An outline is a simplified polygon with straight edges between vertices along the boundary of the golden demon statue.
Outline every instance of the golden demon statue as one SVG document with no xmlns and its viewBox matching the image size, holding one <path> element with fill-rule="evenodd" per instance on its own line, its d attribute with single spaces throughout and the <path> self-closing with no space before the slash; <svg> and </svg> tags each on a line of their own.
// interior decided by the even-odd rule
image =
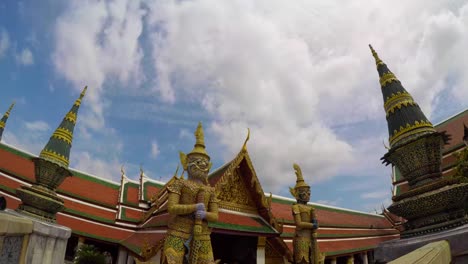
<svg viewBox="0 0 468 264">
<path fill-rule="evenodd" d="M 291 194 L 296 198 L 297 203 L 292 206 L 292 212 L 296 227 L 295 235 L 293 241 L 293 259 L 294 263 L 308 263 L 319 264 L 319 259 L 318 246 L 316 240 L 316 230 L 318 226 L 313 207 L 307 205 L 310 199 L 310 186 L 305 183 L 300 167 L 294 163 L 293 167 L 295 171 L 297 178 L 295 187 L 290 189 Z"/>
<path fill-rule="evenodd" d="M 208 226 L 208 222 L 218 221 L 218 206 L 214 188 L 208 185 L 207 176 L 212 164 L 210 158 L 205 149 L 203 129 L 200 122 L 195 133 L 196 141 L 194 148 L 190 153 L 186 155 L 180 151 L 180 159 L 184 169 L 188 174 L 188 180 L 176 178 L 174 182 L 167 187 L 169 193 L 168 202 L 168 211 L 171 216 L 168 226 L 168 235 L 165 240 L 163 250 L 164 256 L 163 263 L 172 264 L 180 264 L 184 263 L 197 264 L 209 264 L 214 263 L 213 254 L 210 237 L 211 230 Z"/>
</svg>

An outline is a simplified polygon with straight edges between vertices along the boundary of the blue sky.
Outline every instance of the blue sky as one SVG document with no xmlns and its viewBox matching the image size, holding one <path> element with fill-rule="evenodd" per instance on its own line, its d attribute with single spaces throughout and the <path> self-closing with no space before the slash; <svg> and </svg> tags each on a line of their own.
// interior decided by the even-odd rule
<svg viewBox="0 0 468 264">
<path fill-rule="evenodd" d="M 377 1 L 362 3 L 358 1 L 298 1 L 291 3 L 273 0 L 257 1 L 238 0 L 232 1 L 198 0 L 186 1 L 126 0 L 104 1 L 62 1 L 48 0 L 40 3 L 32 1 L 4 1 L 0 3 L 0 77 L 1 83 L 0 112 L 4 112 L 13 100 L 17 103 L 7 124 L 2 141 L 37 155 L 85 85 L 90 86 L 80 111 L 71 154 L 71 167 L 115 181 L 120 179 L 120 166 L 124 165 L 128 177 L 137 179 L 140 164 L 150 178 L 166 181 L 178 165 L 178 151 L 191 151 L 194 141 L 193 133 L 199 120 L 204 124 L 207 149 L 216 168 L 233 158 L 240 149 L 249 126 L 251 133 L 248 148 L 264 190 L 289 197 L 288 187 L 296 184 L 292 162 L 298 163 L 312 188 L 312 201 L 370 212 L 390 202 L 390 168 L 381 165 L 379 159 L 386 152 L 382 142 L 388 140 L 382 100 L 375 64 L 367 46 L 370 42 L 432 121 L 436 123 L 467 108 L 468 88 L 468 4 L 463 1 L 440 1 L 436 3 L 395 1 L 390 12 Z"/>
</svg>

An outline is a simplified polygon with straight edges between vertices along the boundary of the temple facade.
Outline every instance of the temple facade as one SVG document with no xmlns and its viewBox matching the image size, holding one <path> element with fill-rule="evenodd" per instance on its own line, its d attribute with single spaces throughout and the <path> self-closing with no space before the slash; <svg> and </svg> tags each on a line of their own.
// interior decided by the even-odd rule
<svg viewBox="0 0 468 264">
<path fill-rule="evenodd" d="M 57 223 L 71 228 L 73 233 L 67 244 L 66 259 L 71 261 L 78 245 L 85 243 L 95 245 L 102 250 L 110 253 L 115 263 L 160 263 L 162 244 L 166 234 L 169 216 L 165 207 L 167 195 L 166 183 L 151 179 L 142 170 L 138 181 L 130 180 L 122 169 L 121 182 L 113 182 L 94 175 L 76 170 L 70 169 L 72 177 L 67 177 L 57 190 L 57 194 L 64 201 L 65 207 L 63 211 L 57 214 Z M 232 160 L 214 171 L 209 176 L 210 185 L 216 188 L 220 202 L 219 209 L 219 221 L 211 224 L 214 255 L 226 263 L 233 263 L 240 260 L 252 263 L 287 263 L 292 260 L 292 243 L 295 227 L 291 207 L 296 199 L 267 194 L 261 184 L 261 177 L 257 176 L 247 149 L 240 146 L 240 151 Z M 319 251 L 325 255 L 325 263 L 371 263 L 373 250 L 379 243 L 399 237 L 399 233 L 395 226 L 398 222 L 389 215 L 380 215 L 344 209 L 321 204 L 309 203 L 315 210 L 320 225 L 317 237 Z M 38 156 L 0 142 L 0 194 L 6 198 L 8 208 L 17 209 L 21 202 L 15 190 L 22 186 L 30 186 L 35 183 L 33 158 Z M 443 166 L 447 172 L 455 162 L 449 157 L 462 148 L 463 123 L 468 117 L 468 110 L 435 126 L 436 129 L 450 130 L 451 134 L 461 136 L 459 141 L 454 135 L 453 145 L 445 145 Z M 405 184 L 401 182 L 394 181 L 396 191 Z"/>
</svg>

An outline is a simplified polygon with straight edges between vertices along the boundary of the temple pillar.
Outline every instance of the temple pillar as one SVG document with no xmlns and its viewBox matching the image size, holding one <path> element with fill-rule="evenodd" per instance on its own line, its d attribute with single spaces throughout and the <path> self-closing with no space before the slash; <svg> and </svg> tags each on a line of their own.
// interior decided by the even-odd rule
<svg viewBox="0 0 468 264">
<path fill-rule="evenodd" d="M 135 263 L 134 259 L 131 255 L 127 254 L 127 259 L 126 264 L 135 264 Z"/>
<path fill-rule="evenodd" d="M 128 256 L 128 254 L 126 250 L 122 247 L 120 247 L 119 250 L 116 264 L 127 264 Z"/>
<path fill-rule="evenodd" d="M 332 258 L 330 263 L 333 264 L 337 264 L 337 260 L 336 257 L 334 257 Z"/>
<path fill-rule="evenodd" d="M 256 256 L 256 263 L 259 264 L 265 264 L 265 252 L 266 238 L 264 237 L 258 237 L 257 249 Z"/>
<path fill-rule="evenodd" d="M 366 251 L 367 252 L 363 252 L 362 255 L 363 264 L 368 264 L 368 252 Z"/>
</svg>

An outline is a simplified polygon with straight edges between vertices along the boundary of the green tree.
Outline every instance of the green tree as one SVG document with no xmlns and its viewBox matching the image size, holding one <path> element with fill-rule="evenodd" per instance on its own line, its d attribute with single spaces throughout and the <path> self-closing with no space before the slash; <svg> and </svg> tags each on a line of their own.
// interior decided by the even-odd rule
<svg viewBox="0 0 468 264">
<path fill-rule="evenodd" d="M 104 254 L 101 253 L 97 248 L 92 245 L 88 245 L 84 244 L 78 249 L 73 263 L 76 264 L 106 264 L 106 260 Z"/>
</svg>

